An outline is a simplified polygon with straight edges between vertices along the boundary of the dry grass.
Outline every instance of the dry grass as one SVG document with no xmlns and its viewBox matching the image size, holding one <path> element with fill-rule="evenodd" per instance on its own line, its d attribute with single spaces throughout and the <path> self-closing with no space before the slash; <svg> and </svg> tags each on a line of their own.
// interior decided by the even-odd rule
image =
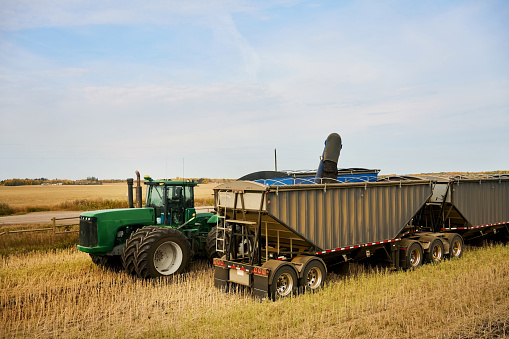
<svg viewBox="0 0 509 339">
<path fill-rule="evenodd" d="M 127 184 L 123 183 L 110 183 L 112 184 L 94 185 L 72 185 L 38 186 L 0 186 L 0 204 L 6 204 L 17 212 L 48 211 L 76 209 L 83 210 L 82 205 L 101 204 L 107 203 L 105 208 L 110 204 L 114 208 L 127 206 Z M 203 184 L 195 187 L 195 198 L 197 206 L 213 205 L 213 188 L 218 184 Z M 145 185 L 143 185 L 143 197 L 145 197 Z"/>
<path fill-rule="evenodd" d="M 462 259 L 447 261 L 435 266 L 428 265 L 414 271 L 390 273 L 385 272 L 357 273 L 345 277 L 331 274 L 323 291 L 276 302 L 259 302 L 248 296 L 240 294 L 225 294 L 213 288 L 213 270 L 205 263 L 195 263 L 192 272 L 174 279 L 148 282 L 133 278 L 124 273 L 102 270 L 93 265 L 86 254 L 70 249 L 15 255 L 2 259 L 0 265 L 0 337 L 187 337 L 191 338 L 256 337 L 277 337 L 392 338 L 399 337 L 456 338 L 503 337 L 509 335 L 509 246 L 467 251 Z"/>
<path fill-rule="evenodd" d="M 38 229 L 52 228 L 52 225 L 16 225 L 0 227 L 0 257 L 6 257 L 13 254 L 26 253 L 34 251 L 62 249 L 69 248 L 74 248 L 78 243 L 79 233 L 78 235 L 79 226 L 75 225 L 57 228 L 56 232 L 73 231 L 68 233 L 54 234 L 52 230 L 30 232 L 14 233 L 5 234 L 4 232 L 9 231 L 31 230 Z"/>
</svg>

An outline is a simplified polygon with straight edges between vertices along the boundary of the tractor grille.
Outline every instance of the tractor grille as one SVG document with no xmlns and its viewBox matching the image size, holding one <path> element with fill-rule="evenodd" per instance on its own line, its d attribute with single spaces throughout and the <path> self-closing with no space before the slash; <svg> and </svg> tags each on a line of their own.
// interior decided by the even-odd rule
<svg viewBox="0 0 509 339">
<path fill-rule="evenodd" d="M 88 217 L 80 216 L 79 240 L 79 245 L 86 247 L 96 247 L 98 244 L 97 218 L 92 217 Z"/>
</svg>

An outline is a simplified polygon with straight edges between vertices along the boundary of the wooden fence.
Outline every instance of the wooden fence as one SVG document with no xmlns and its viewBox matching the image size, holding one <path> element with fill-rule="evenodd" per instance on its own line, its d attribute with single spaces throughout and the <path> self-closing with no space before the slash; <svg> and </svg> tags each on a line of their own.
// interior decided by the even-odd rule
<svg viewBox="0 0 509 339">
<path fill-rule="evenodd" d="M 22 230 L 12 230 L 6 229 L 2 232 L 0 232 L 0 236 L 11 234 L 21 233 L 36 232 L 44 232 L 51 231 L 55 234 L 67 234 L 72 233 L 79 232 L 79 230 L 71 230 L 71 226 L 79 226 L 79 215 L 78 217 L 62 218 L 58 218 L 52 217 L 52 227 L 38 228 Z M 61 224 L 57 225 L 57 221 L 66 220 L 71 220 L 76 218 L 77 222 L 71 223 Z M 66 228 L 62 231 L 60 231 L 61 228 Z"/>
</svg>

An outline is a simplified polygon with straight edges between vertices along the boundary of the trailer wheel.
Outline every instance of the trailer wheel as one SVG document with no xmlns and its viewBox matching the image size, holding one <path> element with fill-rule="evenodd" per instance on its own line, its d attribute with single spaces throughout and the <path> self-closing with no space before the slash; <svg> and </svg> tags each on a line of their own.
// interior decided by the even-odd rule
<svg viewBox="0 0 509 339">
<path fill-rule="evenodd" d="M 135 256 L 142 238 L 152 229 L 149 227 L 144 227 L 139 229 L 132 233 L 126 243 L 126 245 L 122 254 L 122 260 L 123 266 L 126 272 L 132 275 L 136 275 L 136 265 Z"/>
<path fill-rule="evenodd" d="M 303 276 L 301 280 L 301 286 L 305 289 L 309 288 L 312 291 L 317 290 L 321 288 L 326 277 L 326 272 L 325 268 L 321 262 L 317 260 L 311 260 L 306 266 L 303 272 Z"/>
<path fill-rule="evenodd" d="M 189 261 L 191 251 L 189 243 L 183 233 L 172 228 L 155 226 L 142 238 L 135 255 L 136 267 L 136 271 L 139 277 L 144 278 L 154 278 L 173 275 L 182 273 L 186 268 Z"/>
<path fill-rule="evenodd" d="M 463 246 L 464 244 L 463 239 L 459 234 L 455 234 L 451 239 L 450 241 L 449 256 L 451 258 L 459 258 L 462 256 L 464 248 Z"/>
<path fill-rule="evenodd" d="M 429 251 L 426 254 L 426 262 L 429 263 L 438 263 L 443 260 L 444 256 L 444 246 L 441 240 L 437 238 L 436 239 L 432 241 L 429 247 Z"/>
<path fill-rule="evenodd" d="M 422 265 L 423 261 L 423 250 L 421 246 L 418 242 L 414 242 L 407 248 L 406 255 L 406 269 L 415 268 L 419 266 Z"/>
<path fill-rule="evenodd" d="M 120 261 L 118 257 L 119 256 L 106 256 L 91 254 L 89 254 L 91 258 L 93 263 L 99 266 L 109 269 L 118 269 L 121 265 Z"/>
<path fill-rule="evenodd" d="M 286 265 L 281 267 L 275 272 L 272 284 L 270 285 L 269 290 L 270 296 L 272 300 L 289 296 L 289 295 L 293 295 L 297 288 L 297 276 L 295 270 L 291 267 Z"/>
</svg>

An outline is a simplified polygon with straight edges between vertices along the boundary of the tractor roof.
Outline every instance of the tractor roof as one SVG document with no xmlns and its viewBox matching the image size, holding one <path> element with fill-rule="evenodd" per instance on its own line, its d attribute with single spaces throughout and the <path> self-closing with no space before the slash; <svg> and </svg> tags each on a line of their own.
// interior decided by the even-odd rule
<svg viewBox="0 0 509 339">
<path fill-rule="evenodd" d="M 185 181 L 181 181 L 163 180 L 147 180 L 143 182 L 147 185 L 157 185 L 176 186 L 196 186 L 197 184 L 196 182 L 192 181 L 189 182 Z"/>
</svg>

